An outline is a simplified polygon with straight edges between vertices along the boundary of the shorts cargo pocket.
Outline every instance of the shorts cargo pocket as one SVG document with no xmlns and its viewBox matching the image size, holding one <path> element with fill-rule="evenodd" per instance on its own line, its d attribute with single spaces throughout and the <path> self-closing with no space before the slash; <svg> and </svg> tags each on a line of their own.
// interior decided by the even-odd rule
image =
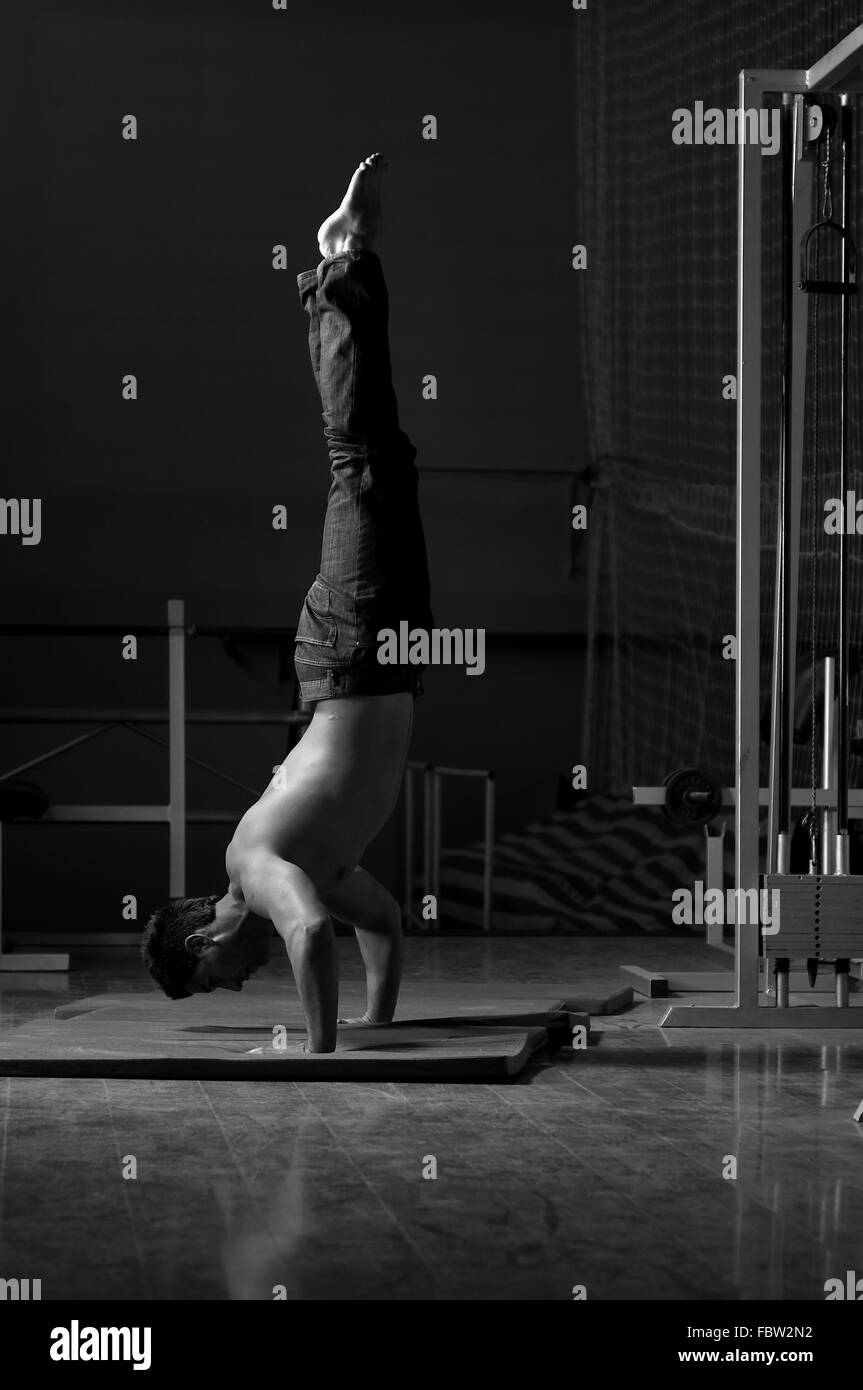
<svg viewBox="0 0 863 1390">
<path fill-rule="evenodd" d="M 318 578 L 310 588 L 304 601 L 297 626 L 295 642 L 315 646 L 331 648 L 336 644 L 338 633 L 338 626 L 331 612 L 331 595 L 328 586 Z"/>
</svg>

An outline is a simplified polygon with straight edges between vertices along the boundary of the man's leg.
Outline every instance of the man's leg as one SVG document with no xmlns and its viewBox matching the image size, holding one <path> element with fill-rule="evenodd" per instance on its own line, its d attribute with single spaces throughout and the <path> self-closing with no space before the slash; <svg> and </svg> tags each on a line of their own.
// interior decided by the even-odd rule
<svg viewBox="0 0 863 1390">
<path fill-rule="evenodd" d="M 377 626 L 390 627 L 403 617 L 414 626 L 431 627 L 427 555 L 417 499 L 416 450 L 399 426 L 397 403 L 392 383 L 388 330 L 388 297 L 381 264 L 373 248 L 374 217 L 366 214 L 366 201 L 373 211 L 379 208 L 376 156 L 358 168 L 341 207 L 321 228 L 320 249 L 328 253 L 315 271 L 298 276 L 299 293 L 309 316 L 309 348 L 321 400 L 332 475 L 322 546 L 320 575 L 343 598 L 354 604 L 350 619 L 358 631 L 370 625 L 363 618 L 373 615 Z"/>
<path fill-rule="evenodd" d="M 313 369 L 322 403 L 327 438 L 331 430 L 361 439 L 384 438 L 398 430 L 398 413 L 392 384 L 388 332 L 388 297 L 381 266 L 375 251 L 380 210 L 380 155 L 374 155 L 363 161 L 353 175 L 342 205 L 319 228 L 319 248 L 323 259 L 315 271 L 304 272 L 297 277 L 301 299 L 310 317 L 309 345 Z M 359 260 L 363 263 L 354 271 L 350 268 Z"/>
</svg>

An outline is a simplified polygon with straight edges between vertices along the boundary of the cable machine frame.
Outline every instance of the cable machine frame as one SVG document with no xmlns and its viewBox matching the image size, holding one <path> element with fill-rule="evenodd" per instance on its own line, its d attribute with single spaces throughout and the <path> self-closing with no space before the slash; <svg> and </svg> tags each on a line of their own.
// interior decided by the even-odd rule
<svg viewBox="0 0 863 1390">
<path fill-rule="evenodd" d="M 735 752 L 735 886 L 739 903 L 742 893 L 761 890 L 759 830 L 760 672 L 761 628 L 760 604 L 750 596 L 760 594 L 762 447 L 762 152 L 759 144 L 742 141 L 738 153 L 737 430 Z M 814 165 L 805 155 L 805 98 L 834 97 L 845 113 L 848 94 L 863 94 L 863 28 L 862 24 L 807 70 L 743 70 L 739 77 L 739 110 L 761 109 L 767 94 L 782 95 L 784 180 L 783 192 L 790 178 L 792 208 L 786 222 L 783 370 L 783 451 L 789 484 L 780 498 L 779 544 L 789 549 L 776 557 L 786 582 L 785 625 L 774 633 L 773 732 L 778 728 L 782 705 L 793 707 L 796 615 L 808 335 L 808 305 L 805 291 L 789 282 L 789 246 L 796 251 L 810 227 Z M 663 1027 L 740 1028 L 863 1028 L 863 1009 L 845 1006 L 781 1007 L 759 1001 L 760 927 L 738 919 L 735 924 L 735 1001 L 729 1005 L 673 1005 L 662 1018 Z M 772 736 L 770 778 L 769 871 L 775 867 L 773 857 L 782 793 L 789 795 L 791 748 Z M 840 773 L 847 799 L 847 761 Z M 843 243 L 843 281 L 846 273 L 847 239 Z"/>
</svg>

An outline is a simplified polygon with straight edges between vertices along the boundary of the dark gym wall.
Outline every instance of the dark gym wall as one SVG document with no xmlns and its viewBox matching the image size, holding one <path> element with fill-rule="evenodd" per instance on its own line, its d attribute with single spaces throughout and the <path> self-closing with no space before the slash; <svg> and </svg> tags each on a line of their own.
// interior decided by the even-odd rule
<svg viewBox="0 0 863 1390">
<path fill-rule="evenodd" d="M 11 78 L 15 93 L 14 193 L 8 207 L 22 249 L 13 288 L 18 300 L 5 363 L 21 415 L 8 481 L 43 496 L 44 539 L 38 548 L 5 547 L 21 621 L 51 610 L 59 620 L 126 620 L 130 609 L 160 618 L 163 599 L 182 594 L 198 621 L 292 623 L 315 564 L 328 477 L 294 276 L 319 260 L 314 233 L 366 148 L 384 147 L 390 161 L 383 256 L 391 288 L 395 370 L 405 427 L 417 440 L 422 468 L 567 467 L 580 457 L 567 244 L 569 229 L 569 17 L 549 2 L 518 18 L 483 0 L 429 7 L 291 4 L 286 13 L 265 5 L 45 5 L 37 2 L 20 17 Z M 542 594 L 566 626 L 566 528 L 550 510 L 525 518 L 519 491 L 507 513 L 500 479 L 480 488 L 456 479 L 427 498 L 438 604 L 476 594 L 476 561 L 506 554 L 509 564 L 483 587 L 488 624 L 508 622 L 509 596 Z M 136 142 L 121 139 L 121 118 L 131 112 L 140 123 Z M 422 401 L 422 377 L 437 376 L 439 400 Z M 120 397 L 125 373 L 138 376 L 138 400 Z M 273 531 L 272 507 L 289 508 L 289 530 Z M 422 117 L 437 115 L 438 140 L 422 139 Z M 287 270 L 272 269 L 272 247 L 285 245 Z M 463 544 L 449 544 L 450 517 Z"/>
<path fill-rule="evenodd" d="M 184 598 L 189 622 L 292 627 L 316 565 L 328 470 L 294 274 L 318 261 L 314 234 L 362 154 L 381 147 L 389 160 L 382 254 L 390 285 L 394 366 L 403 424 L 418 446 L 437 623 L 503 633 L 582 633 L 584 582 L 572 555 L 570 478 L 586 461 L 573 318 L 570 125 L 571 15 L 558 4 L 439 3 L 426 9 L 394 3 L 258 4 L 33 3 L 8 21 L 2 76 L 4 122 L 11 135 L 4 264 L 10 314 L 3 347 L 4 496 L 42 498 L 42 541 L 34 547 L 2 535 L 3 622 L 163 622 L 166 598 Z M 567 764 L 581 724 L 579 663 L 515 645 L 490 652 L 484 677 L 436 671 L 419 706 L 415 756 L 497 768 L 504 829 L 553 806 L 555 777 Z M 16 864 L 7 863 L 7 919 L 44 926 L 45 910 L 22 889 L 34 867 L 53 902 L 95 893 L 109 908 L 133 868 L 144 904 L 165 897 L 163 831 L 46 827 L 10 830 Z M 118 642 L 2 639 L 2 704 L 152 704 L 163 699 L 164 654 L 158 642 L 143 642 L 138 663 L 121 662 Z M 35 773 L 57 801 L 156 801 L 166 794 L 161 753 L 118 733 Z M 284 690 L 264 672 L 252 677 L 190 642 L 190 702 L 209 706 L 278 703 Z M 257 787 L 267 781 L 274 735 L 212 732 L 195 735 L 195 751 Z M 217 888 L 226 834 L 208 829 L 192 834 L 189 891 Z M 51 745 L 55 732 L 0 728 L 3 768 Z M 459 794 L 448 808 L 447 838 L 458 842 L 480 826 Z M 378 870 L 392 879 L 398 862 L 394 828 L 374 851 Z M 218 783 L 192 780 L 198 807 L 226 805 Z M 423 116 L 438 118 L 438 140 L 422 139 Z M 125 115 L 138 118 L 138 140 L 121 139 Z M 122 378 L 137 376 L 138 400 L 122 399 Z M 423 376 L 437 377 L 438 400 L 422 399 Z M 272 508 L 287 507 L 287 530 L 273 530 Z M 98 908 L 87 926 L 121 929 Z M 273 246 L 286 247 L 286 270 L 273 269 Z"/>
</svg>

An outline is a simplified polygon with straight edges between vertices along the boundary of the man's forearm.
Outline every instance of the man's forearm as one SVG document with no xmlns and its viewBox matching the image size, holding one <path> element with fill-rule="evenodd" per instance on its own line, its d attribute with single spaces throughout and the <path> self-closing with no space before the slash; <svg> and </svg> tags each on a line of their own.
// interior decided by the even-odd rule
<svg viewBox="0 0 863 1390">
<path fill-rule="evenodd" d="M 252 911 L 269 918 L 285 943 L 307 1022 L 309 1050 L 313 1052 L 335 1051 L 337 1035 L 338 957 L 331 918 L 312 879 L 297 865 L 269 852 L 260 852 L 249 859 L 242 884 L 245 900 Z"/>
<path fill-rule="evenodd" d="M 285 942 L 308 1029 L 308 1050 L 312 1052 L 331 1052 L 335 1050 L 337 1037 L 338 963 L 336 943 L 331 921 L 327 916 L 302 924 L 274 921 L 277 930 Z"/>
</svg>

